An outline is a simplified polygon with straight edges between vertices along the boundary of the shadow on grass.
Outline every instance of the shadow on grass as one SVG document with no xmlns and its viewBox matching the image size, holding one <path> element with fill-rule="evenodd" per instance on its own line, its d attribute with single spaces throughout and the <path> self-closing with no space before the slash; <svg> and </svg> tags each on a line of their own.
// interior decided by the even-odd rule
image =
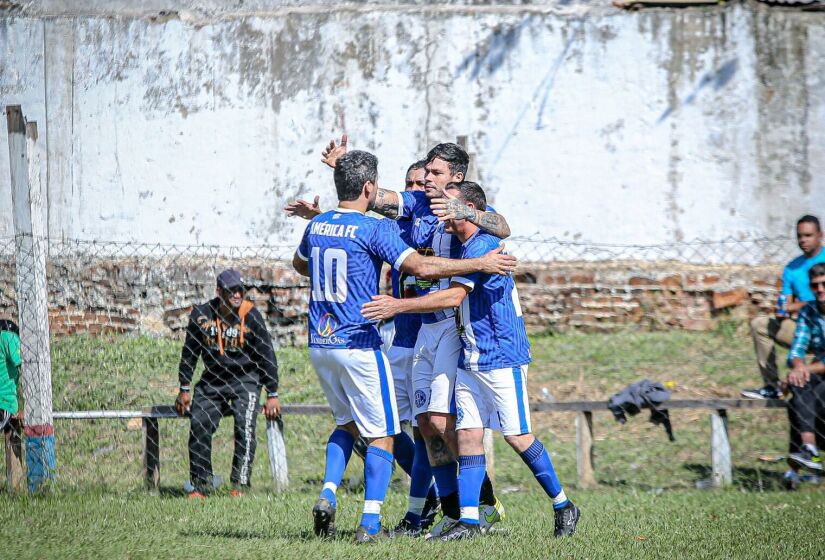
<svg viewBox="0 0 825 560">
<path fill-rule="evenodd" d="M 179 535 L 183 537 L 203 537 L 224 538 L 242 540 L 256 540 L 269 539 L 274 538 L 272 534 L 268 532 L 236 528 L 224 528 L 220 529 L 195 529 L 180 531 Z M 322 539 L 316 536 L 311 529 L 297 531 L 290 531 L 278 534 L 278 538 L 304 542 L 324 540 L 330 542 L 354 541 L 355 537 L 355 530 L 337 530 L 335 537 L 328 539 Z"/>
<path fill-rule="evenodd" d="M 733 485 L 749 491 L 763 491 L 784 490 L 783 482 L 783 473 L 772 469 L 764 469 L 749 467 L 733 467 Z M 695 482 L 712 479 L 712 466 L 705 464 L 685 464 L 683 468 L 695 476 Z"/>
</svg>

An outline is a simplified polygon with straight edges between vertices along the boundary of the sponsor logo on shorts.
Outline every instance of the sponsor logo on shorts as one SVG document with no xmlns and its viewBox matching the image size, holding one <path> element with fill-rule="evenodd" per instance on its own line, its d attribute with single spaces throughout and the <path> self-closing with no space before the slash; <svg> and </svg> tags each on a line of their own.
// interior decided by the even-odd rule
<svg viewBox="0 0 825 560">
<path fill-rule="evenodd" d="M 316 333 L 310 333 L 311 344 L 326 345 L 341 345 L 345 343 L 344 339 L 334 334 L 340 326 L 340 324 L 334 314 L 330 313 L 326 313 L 319 318 L 316 327 Z"/>
<path fill-rule="evenodd" d="M 416 390 L 414 396 L 415 404 L 417 408 L 422 408 L 426 405 L 427 401 L 427 396 L 424 390 Z"/>
</svg>

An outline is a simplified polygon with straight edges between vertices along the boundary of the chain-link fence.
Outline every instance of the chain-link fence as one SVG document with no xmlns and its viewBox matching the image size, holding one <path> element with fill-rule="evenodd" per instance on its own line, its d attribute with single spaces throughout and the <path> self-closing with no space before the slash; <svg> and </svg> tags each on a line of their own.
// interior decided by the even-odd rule
<svg viewBox="0 0 825 560">
<path fill-rule="evenodd" d="M 141 487 L 148 472 L 165 492 L 183 492 L 184 482 L 206 492 L 213 486 L 244 488 L 252 479 L 258 487 L 271 488 L 262 406 L 276 390 L 285 405 L 326 404 L 305 350 L 308 283 L 291 268 L 292 247 L 204 247 L 56 240 L 47 241 L 20 237 L 0 240 L 0 318 L 15 320 L 20 329 L 26 434 L 46 434 L 41 426 L 54 425 L 57 487 L 131 489 Z M 796 251 L 793 238 L 767 238 L 625 246 L 518 237 L 507 241 L 508 250 L 521 258 L 517 276 L 526 322 L 534 334 L 529 393 L 534 404 L 603 401 L 631 382 L 645 378 L 662 382 L 674 399 L 710 402 L 705 408 L 681 408 L 670 411 L 676 441 L 670 442 L 659 427 L 639 417 L 620 426 L 606 410 L 591 415 L 596 483 L 651 488 L 703 486 L 712 476 L 709 415 L 718 399 L 738 399 L 742 390 L 762 385 L 747 320 L 773 311 L 784 261 Z M 787 412 L 783 408 L 729 409 L 727 419 L 734 482 L 763 489 L 782 486 L 789 430 Z M 333 421 L 327 416 L 284 415 L 291 487 L 315 486 L 322 472 L 324 445 Z M 533 413 L 533 426 L 552 450 L 563 480 L 580 479 L 581 456 L 577 464 L 576 413 L 552 411 Z M 504 489 L 523 484 L 517 459 L 498 439 L 497 482 Z M 231 267 L 242 273 L 244 292 L 226 283 L 222 295 L 215 285 L 220 272 Z M 273 380 L 271 345 L 279 359 L 280 387 Z M 51 413 L 107 412 L 75 420 Z M 170 408 L 176 404 L 191 416 L 179 419 Z M 804 400 L 821 416 L 820 398 Z M 793 432 L 794 452 L 800 453 L 798 429 Z M 785 371 L 780 347 L 777 367 Z"/>
</svg>

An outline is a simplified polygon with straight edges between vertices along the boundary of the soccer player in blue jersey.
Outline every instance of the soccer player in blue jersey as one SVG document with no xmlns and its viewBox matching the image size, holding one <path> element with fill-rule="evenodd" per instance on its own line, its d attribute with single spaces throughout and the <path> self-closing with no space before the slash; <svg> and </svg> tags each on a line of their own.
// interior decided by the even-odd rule
<svg viewBox="0 0 825 560">
<path fill-rule="evenodd" d="M 499 429 L 510 446 L 522 457 L 554 504 L 555 536 L 573 535 L 580 515 L 579 509 L 566 498 L 545 447 L 531 432 L 526 380 L 527 368 L 531 360 L 530 349 L 515 285 L 511 277 L 475 273 L 453 277 L 449 288 L 412 300 L 377 296 L 362 309 L 366 318 L 377 320 L 408 312 L 421 313 L 453 308 L 459 308 L 457 323 L 463 347 L 455 389 L 457 408 L 457 433 L 459 456 L 459 486 L 460 518 L 444 530 L 439 538 L 446 541 L 470 538 L 480 534 L 479 493 L 486 469 L 482 439 L 485 426 Z M 461 258 L 472 258 L 500 245 L 500 240 L 482 231 L 468 220 L 450 220 L 450 229 L 462 243 Z M 482 189 L 472 181 L 448 185 L 447 194 L 456 193 L 461 201 L 478 210 L 486 209 L 486 200 Z"/>
<path fill-rule="evenodd" d="M 483 270 L 490 273 L 505 273 L 513 268 L 515 260 L 495 251 L 479 259 L 453 260 L 421 256 L 401 240 L 399 228 L 395 222 L 367 217 L 363 214 L 374 200 L 377 192 L 377 158 L 365 152 L 355 151 L 340 157 L 334 175 L 339 201 L 338 209 L 321 214 L 310 220 L 292 263 L 298 272 L 309 277 L 311 286 L 308 333 L 310 356 L 338 426 L 328 440 L 324 486 L 313 512 L 316 535 L 333 535 L 336 504 L 335 493 L 343 475 L 355 439 L 359 434 L 369 442 L 365 463 L 365 502 L 360 524 L 356 533 L 356 542 L 369 542 L 387 535 L 381 528 L 380 511 L 392 473 L 393 437 L 400 429 L 395 401 L 393 380 L 386 357 L 380 349 L 381 339 L 375 324 L 363 318 L 360 307 L 378 293 L 378 280 L 382 262 L 388 262 L 401 271 L 425 278 L 441 278 Z"/>
<path fill-rule="evenodd" d="M 431 529 L 430 536 L 437 536 L 459 518 L 454 405 L 453 398 L 457 367 L 461 346 L 453 324 L 453 311 L 448 309 L 426 314 L 422 318 L 423 323 L 416 341 L 413 368 L 413 411 L 426 446 L 417 446 L 414 465 L 420 464 L 426 451 L 432 469 L 444 517 Z M 450 218 L 463 218 L 501 238 L 509 236 L 510 231 L 505 219 L 494 212 L 475 209 L 457 199 L 443 195 L 447 183 L 462 181 L 468 169 L 469 158 L 466 152 L 457 144 L 441 143 L 427 154 L 425 170 L 425 192 L 396 192 L 379 188 L 369 208 L 388 217 L 412 220 L 411 239 L 415 247 L 441 257 L 459 258 L 461 243 L 445 230 L 444 221 Z M 490 478 L 485 475 L 480 498 L 483 507 L 482 526 L 483 531 L 504 517 L 504 508 L 495 496 Z M 396 532 L 411 535 L 420 534 L 422 502 L 411 494 L 408 512 Z M 347 151 L 346 134 L 338 145 L 332 140 L 322 154 L 322 161 L 335 169 L 338 158 Z M 319 210 L 316 197 L 315 205 L 300 200 L 286 208 L 288 214 L 310 216 Z M 449 284 L 444 280 L 437 282 L 419 282 L 419 293 L 425 294 L 447 288 Z"/>
</svg>

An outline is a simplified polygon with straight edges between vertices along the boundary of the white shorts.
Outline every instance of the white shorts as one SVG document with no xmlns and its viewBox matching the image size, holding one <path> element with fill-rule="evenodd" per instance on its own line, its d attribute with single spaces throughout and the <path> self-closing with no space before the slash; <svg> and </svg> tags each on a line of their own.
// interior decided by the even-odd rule
<svg viewBox="0 0 825 560">
<path fill-rule="evenodd" d="M 413 425 L 417 425 L 412 414 L 412 368 L 414 349 L 395 346 L 391 346 L 387 354 L 388 359 L 391 367 L 395 390 L 396 403 L 398 412 L 399 422 L 412 421 Z"/>
<path fill-rule="evenodd" d="M 413 412 L 415 416 L 428 412 L 455 414 L 455 406 L 454 393 L 457 365 L 462 346 L 456 327 L 454 317 L 435 323 L 422 324 L 417 338 L 412 370 L 413 400 Z"/>
<path fill-rule="evenodd" d="M 309 354 L 338 426 L 354 421 L 361 435 L 366 438 L 375 438 L 397 435 L 400 431 L 393 380 L 388 360 L 381 350 L 357 349 L 335 349 L 309 348 Z"/>
<path fill-rule="evenodd" d="M 518 367 L 506 368 L 483 372 L 468 371 L 462 369 L 458 370 L 455 390 L 457 407 L 456 429 L 489 428 L 498 430 L 504 435 L 520 435 L 532 432 L 526 380 L 528 364 Z"/>
</svg>

